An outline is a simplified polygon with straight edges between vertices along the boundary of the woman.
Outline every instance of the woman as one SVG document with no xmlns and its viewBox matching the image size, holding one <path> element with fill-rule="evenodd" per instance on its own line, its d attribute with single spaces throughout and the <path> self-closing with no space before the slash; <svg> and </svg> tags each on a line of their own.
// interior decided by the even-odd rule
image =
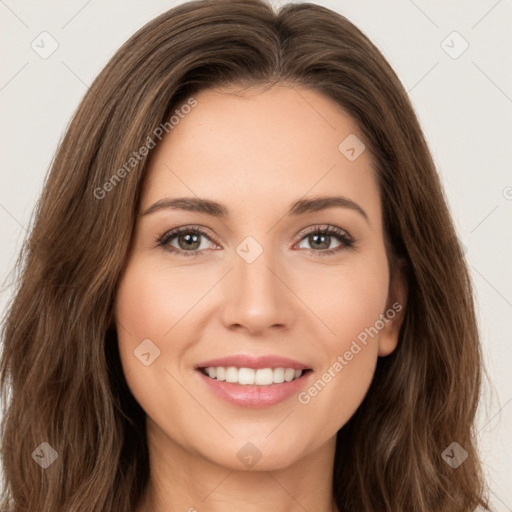
<svg viewBox="0 0 512 512">
<path fill-rule="evenodd" d="M 10 511 L 114 511 L 158 512 L 171 510 L 326 511 L 470 511 L 488 508 L 473 427 L 480 389 L 481 359 L 470 281 L 435 168 L 408 97 L 392 69 L 374 45 L 343 16 L 313 4 L 289 4 L 276 12 L 261 0 L 186 2 L 151 21 L 126 42 L 96 79 L 76 112 L 54 160 L 21 261 L 20 286 L 4 324 L 1 378 L 4 400 L 10 399 L 3 422 L 4 509 Z"/>
</svg>

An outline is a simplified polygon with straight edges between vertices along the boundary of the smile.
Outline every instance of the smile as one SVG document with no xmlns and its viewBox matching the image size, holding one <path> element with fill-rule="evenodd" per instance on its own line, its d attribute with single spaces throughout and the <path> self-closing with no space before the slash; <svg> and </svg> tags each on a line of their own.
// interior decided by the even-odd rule
<svg viewBox="0 0 512 512">
<path fill-rule="evenodd" d="M 298 370 L 283 367 L 254 369 L 243 367 L 211 367 L 196 368 L 196 374 L 206 387 L 206 392 L 210 392 L 217 397 L 230 404 L 238 407 L 258 409 L 270 407 L 298 395 L 302 390 L 308 386 L 314 373 L 311 369 Z M 285 375 L 290 379 L 293 370 L 293 376 L 292 380 L 286 380 Z M 214 376 L 210 377 L 209 372 Z"/>
<path fill-rule="evenodd" d="M 290 382 L 301 377 L 303 370 L 298 370 L 291 368 L 264 368 L 256 369 L 243 367 L 239 368 L 231 366 L 227 367 L 218 366 L 214 367 L 201 368 L 202 373 L 218 381 L 224 381 L 228 383 L 234 383 L 245 386 L 246 385 L 269 386 L 273 384 L 281 384 L 285 382 Z"/>
</svg>

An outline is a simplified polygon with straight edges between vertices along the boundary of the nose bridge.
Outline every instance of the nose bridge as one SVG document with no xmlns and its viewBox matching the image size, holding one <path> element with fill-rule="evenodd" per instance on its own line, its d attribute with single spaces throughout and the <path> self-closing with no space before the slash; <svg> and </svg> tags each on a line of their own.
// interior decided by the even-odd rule
<svg viewBox="0 0 512 512">
<path fill-rule="evenodd" d="M 252 332 L 261 331 L 269 327 L 278 325 L 282 327 L 290 324 L 293 305 L 291 301 L 292 295 L 285 285 L 286 277 L 283 265 L 279 262 L 275 251 L 268 247 L 263 247 L 254 237 L 247 237 L 237 246 L 233 261 L 233 270 L 224 286 L 223 320 L 227 327 L 235 325 L 242 325 Z"/>
</svg>

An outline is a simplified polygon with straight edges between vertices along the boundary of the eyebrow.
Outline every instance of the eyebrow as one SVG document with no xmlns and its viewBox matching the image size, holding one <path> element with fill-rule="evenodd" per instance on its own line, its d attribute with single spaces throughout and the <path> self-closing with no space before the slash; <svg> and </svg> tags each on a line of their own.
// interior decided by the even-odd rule
<svg viewBox="0 0 512 512">
<path fill-rule="evenodd" d="M 180 198 L 165 198 L 159 200 L 147 208 L 142 214 L 144 216 L 152 214 L 163 209 L 182 210 L 198 212 L 220 218 L 229 217 L 229 211 L 227 207 L 215 201 L 196 197 L 184 197 Z M 308 199 L 302 199 L 292 203 L 287 214 L 294 216 L 315 212 L 335 207 L 347 208 L 356 211 L 368 221 L 368 216 L 364 210 L 356 203 L 350 199 L 342 196 L 327 196 Z"/>
</svg>

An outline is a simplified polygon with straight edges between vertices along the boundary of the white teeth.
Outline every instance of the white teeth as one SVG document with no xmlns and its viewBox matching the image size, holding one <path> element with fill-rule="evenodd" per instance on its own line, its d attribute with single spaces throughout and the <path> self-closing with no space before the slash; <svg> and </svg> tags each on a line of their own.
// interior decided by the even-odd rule
<svg viewBox="0 0 512 512">
<path fill-rule="evenodd" d="M 238 381 L 238 373 L 237 368 L 233 367 L 228 367 L 226 370 L 225 378 L 226 382 L 234 383 Z"/>
<path fill-rule="evenodd" d="M 276 383 L 283 383 L 284 381 L 284 368 L 275 368 L 273 374 L 273 381 Z"/>
<path fill-rule="evenodd" d="M 294 379 L 295 374 L 295 370 L 290 368 L 287 368 L 284 372 L 284 380 L 288 382 Z"/>
<path fill-rule="evenodd" d="M 256 372 L 254 369 L 246 368 L 240 368 L 238 371 L 238 382 L 243 385 L 251 385 L 255 383 L 255 376 Z"/>
<path fill-rule="evenodd" d="M 208 367 L 203 370 L 209 377 L 221 381 L 225 381 L 229 383 L 237 383 L 241 385 L 254 385 L 267 386 L 273 384 L 279 384 L 285 382 L 289 382 L 298 378 L 302 375 L 303 371 L 290 368 L 265 368 L 259 369 L 228 367 Z"/>
<path fill-rule="evenodd" d="M 256 372 L 255 384 L 258 385 L 271 385 L 273 382 L 273 370 L 270 368 L 265 368 L 263 369 L 258 369 Z"/>
</svg>

